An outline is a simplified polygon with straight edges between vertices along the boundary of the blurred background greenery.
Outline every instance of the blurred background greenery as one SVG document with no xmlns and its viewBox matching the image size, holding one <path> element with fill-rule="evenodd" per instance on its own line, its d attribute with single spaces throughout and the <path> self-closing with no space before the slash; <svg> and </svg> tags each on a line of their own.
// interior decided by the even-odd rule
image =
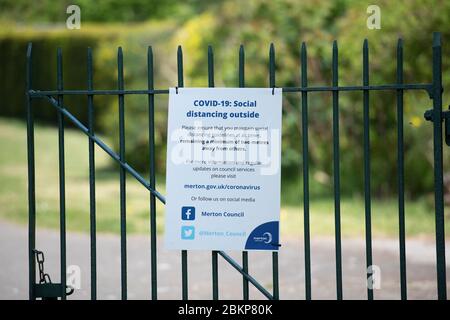
<svg viewBox="0 0 450 320">
<path fill-rule="evenodd" d="M 64 57 L 64 85 L 66 89 L 82 89 L 87 87 L 86 48 L 91 47 L 94 53 L 94 88 L 99 89 L 117 88 L 117 46 L 124 49 L 125 85 L 127 89 L 147 88 L 146 50 L 149 45 L 153 46 L 156 89 L 177 85 L 176 48 L 181 44 L 184 55 L 185 86 L 207 86 L 207 45 L 214 47 L 216 86 L 237 86 L 238 46 L 244 44 L 246 59 L 246 85 L 252 87 L 268 87 L 268 47 L 273 41 L 276 49 L 276 83 L 278 87 L 300 86 L 300 47 L 303 40 L 308 46 L 308 85 L 331 85 L 331 49 L 333 40 L 338 40 L 340 85 L 362 84 L 362 44 L 365 37 L 370 41 L 370 84 L 395 83 L 397 38 L 404 38 L 404 78 L 407 83 L 431 83 L 432 59 L 431 53 L 432 31 L 441 31 L 443 38 L 443 80 L 445 89 L 450 88 L 450 46 L 446 45 L 450 32 L 450 2 L 441 0 L 420 1 L 286 0 L 209 1 L 205 0 L 167 1 L 150 0 L 54 1 L 0 0 L 0 141 L 2 149 L 0 164 L 2 215 L 20 221 L 26 220 L 26 152 L 24 118 L 25 106 L 25 54 L 27 42 L 34 42 L 33 88 L 38 89 L 56 89 L 56 47 L 62 47 Z M 405 163 L 408 231 L 412 234 L 433 233 L 433 210 L 432 125 L 423 120 L 423 112 L 432 105 L 426 92 L 407 92 L 405 96 Z M 372 92 L 370 102 L 372 194 L 374 198 L 374 230 L 389 235 L 395 234 L 397 226 L 397 144 L 395 92 Z M 319 233 L 332 233 L 333 209 L 331 106 L 331 93 L 310 93 L 309 98 L 309 123 L 312 211 Z M 363 156 L 362 93 L 348 92 L 340 95 L 341 178 L 343 201 L 343 219 L 349 219 L 348 234 L 363 232 Z M 300 94 L 284 94 L 283 101 L 282 195 L 283 213 L 289 216 L 286 230 L 300 230 L 302 194 L 300 104 Z M 55 226 L 58 207 L 57 166 L 56 113 L 44 100 L 35 104 L 35 115 L 38 123 L 36 135 L 41 143 L 37 150 L 38 176 L 43 182 L 37 197 L 44 225 Z M 87 141 L 80 132 L 69 130 L 67 153 L 68 167 L 68 200 L 68 213 L 73 219 L 72 229 L 88 229 Z M 148 151 L 147 96 L 126 96 L 126 158 L 142 174 L 147 175 Z M 97 150 L 98 186 L 100 231 L 118 230 L 117 167 Z M 97 132 L 116 150 L 118 145 L 117 97 L 95 97 L 95 123 Z M 164 189 L 167 96 L 159 95 L 156 100 L 156 127 L 155 132 L 158 181 Z M 147 230 L 148 205 L 145 190 L 129 187 L 129 214 L 137 217 L 128 221 L 130 230 Z M 71 112 L 86 124 L 87 97 L 66 97 L 65 102 Z M 67 17 L 66 9 L 72 3 L 81 7 L 81 30 L 68 30 L 65 25 Z M 381 10 L 381 30 L 369 30 L 366 25 L 367 6 L 377 4 Z M 446 204 L 450 205 L 450 176 L 446 173 Z M 450 156 L 447 148 L 445 152 L 445 169 L 448 173 Z M 444 103 L 449 102 L 448 93 L 444 91 Z"/>
</svg>

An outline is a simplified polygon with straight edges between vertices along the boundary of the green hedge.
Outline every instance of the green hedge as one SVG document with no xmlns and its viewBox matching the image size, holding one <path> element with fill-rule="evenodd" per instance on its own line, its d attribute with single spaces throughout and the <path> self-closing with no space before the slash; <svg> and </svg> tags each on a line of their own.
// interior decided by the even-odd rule
<svg viewBox="0 0 450 320">
<path fill-rule="evenodd" d="M 87 87 L 87 47 L 92 47 L 95 52 L 101 45 L 101 41 L 112 41 L 118 35 L 110 31 L 97 31 L 75 32 L 60 30 L 48 32 L 24 30 L 26 31 L 5 32 L 0 35 L 0 61 L 7 62 L 0 64 L 0 89 L 2 98 L 0 110 L 0 116 L 24 118 L 25 114 L 26 51 L 29 42 L 33 42 L 33 50 L 32 85 L 33 89 L 49 90 L 56 89 L 56 49 L 61 46 L 63 53 L 63 80 L 65 89 L 81 89 Z M 34 100 L 34 112 L 37 120 L 49 122 L 53 122 L 55 118 L 55 110 L 44 100 Z M 86 121 L 86 98 L 72 96 L 65 99 L 65 104 L 72 106 L 70 110 L 82 121 Z M 99 116 L 101 117 L 102 110 L 106 110 L 105 106 L 106 100 L 101 98 L 96 104 Z M 95 68 L 95 78 L 105 80 L 101 69 Z"/>
<path fill-rule="evenodd" d="M 170 38 L 176 25 L 169 21 L 131 25 L 124 28 L 118 25 L 97 25 L 85 26 L 80 30 L 72 31 L 54 27 L 48 30 L 17 29 L 0 31 L 0 61 L 8 62 L 0 64 L 0 93 L 2 97 L 0 108 L 0 116 L 25 119 L 26 107 L 26 52 L 28 43 L 33 42 L 33 69 L 32 88 L 38 90 L 55 90 L 57 85 L 56 56 L 57 48 L 61 46 L 63 53 L 63 75 L 64 89 L 87 89 L 87 48 L 91 47 L 93 51 L 94 77 L 94 89 L 117 89 L 117 48 L 122 45 L 124 54 L 124 65 L 125 87 L 138 89 L 147 88 L 147 49 L 149 45 L 154 45 L 155 67 L 155 85 L 160 88 L 176 84 L 168 79 L 177 79 L 173 76 L 176 60 L 176 45 L 171 46 Z M 143 152 L 148 142 L 147 117 L 148 104 L 146 96 L 126 96 L 127 147 L 127 160 L 140 170 L 146 171 L 148 160 L 148 152 Z M 94 101 L 96 129 L 109 136 L 113 147 L 118 148 L 118 138 L 117 96 L 95 96 Z M 166 138 L 166 111 L 167 97 L 157 96 L 156 127 L 156 142 L 158 150 L 157 161 L 159 168 L 163 169 L 165 159 L 163 150 Z M 64 96 L 64 106 L 83 123 L 87 124 L 87 96 Z M 34 99 L 33 104 L 35 119 L 52 125 L 56 124 L 56 110 L 44 99 Z M 172 63 L 168 61 L 169 52 L 173 52 Z"/>
</svg>

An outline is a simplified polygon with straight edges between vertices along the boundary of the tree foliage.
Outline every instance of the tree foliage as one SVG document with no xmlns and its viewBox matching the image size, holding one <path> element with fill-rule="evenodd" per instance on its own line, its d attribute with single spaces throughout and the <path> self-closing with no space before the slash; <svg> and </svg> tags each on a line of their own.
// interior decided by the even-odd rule
<svg viewBox="0 0 450 320">
<path fill-rule="evenodd" d="M 241 43 L 245 49 L 245 85 L 252 87 L 268 87 L 268 53 L 270 43 L 274 43 L 276 50 L 276 86 L 281 87 L 300 86 L 300 47 L 303 41 L 307 44 L 308 86 L 331 85 L 331 51 L 333 39 L 338 41 L 340 85 L 362 85 L 362 46 L 364 38 L 369 40 L 370 84 L 396 83 L 396 51 L 398 38 L 404 38 L 404 80 L 408 83 L 431 83 L 432 60 L 431 49 L 433 31 L 441 31 L 445 42 L 450 36 L 450 2 L 435 0 L 424 3 L 418 0 L 390 1 L 385 0 L 373 1 L 339 0 L 335 1 L 297 0 L 281 0 L 213 1 L 193 0 L 180 2 L 164 1 L 78 1 L 72 3 L 80 4 L 85 21 L 132 22 L 147 20 L 152 22 L 127 26 L 107 39 L 98 38 L 95 48 L 95 65 L 99 80 L 106 85 L 115 85 L 117 60 L 115 48 L 120 45 L 124 48 L 126 88 L 147 88 L 146 47 L 152 44 L 155 58 L 155 83 L 158 88 L 177 85 L 176 48 L 181 44 L 184 55 L 185 86 L 207 86 L 207 68 L 206 57 L 208 44 L 214 47 L 216 86 L 238 86 L 238 50 Z M 388 196 L 396 193 L 397 157 L 397 120 L 395 92 L 370 92 L 370 126 L 372 185 L 375 195 Z M 406 189 L 410 196 L 433 191 L 432 150 L 432 126 L 423 120 L 423 112 L 432 106 L 427 92 L 406 92 L 404 108 Z M 362 92 L 344 93 L 340 93 L 340 138 L 342 189 L 344 193 L 363 192 L 363 135 Z M 330 93 L 310 93 L 308 97 L 309 111 L 309 137 L 312 184 L 323 192 L 332 192 L 332 102 Z M 284 181 L 301 179 L 300 169 L 302 156 L 300 94 L 284 94 L 283 107 L 283 151 L 282 161 Z M 148 164 L 147 97 L 126 97 L 127 159 L 135 166 L 144 171 Z M 67 1 L 51 5 L 45 0 L 30 6 L 28 1 L 1 0 L 2 16 L 19 17 L 18 21 L 58 22 L 63 18 Z M 165 163 L 166 119 L 166 97 L 157 96 L 156 134 L 158 167 L 161 173 Z M 106 110 L 99 120 L 102 128 L 117 143 L 117 100 L 111 99 L 97 102 L 97 106 Z M 376 4 L 381 8 L 381 30 L 367 29 L 367 5 Z M 444 45 L 443 78 L 444 88 L 450 88 L 449 46 Z"/>
</svg>

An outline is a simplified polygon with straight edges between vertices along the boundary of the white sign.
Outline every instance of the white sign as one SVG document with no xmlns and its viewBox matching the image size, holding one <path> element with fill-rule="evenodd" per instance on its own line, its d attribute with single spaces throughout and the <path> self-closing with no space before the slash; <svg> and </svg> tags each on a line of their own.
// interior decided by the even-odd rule
<svg viewBox="0 0 450 320">
<path fill-rule="evenodd" d="M 280 181 L 282 89 L 261 88 L 170 88 L 169 100 L 167 155 L 165 245 L 168 249 L 207 250 L 279 250 Z"/>
</svg>

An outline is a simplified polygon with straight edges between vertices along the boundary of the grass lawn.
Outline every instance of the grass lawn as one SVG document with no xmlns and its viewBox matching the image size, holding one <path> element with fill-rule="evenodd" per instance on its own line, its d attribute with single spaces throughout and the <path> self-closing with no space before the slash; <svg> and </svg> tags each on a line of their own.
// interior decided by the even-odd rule
<svg viewBox="0 0 450 320">
<path fill-rule="evenodd" d="M 27 185 L 26 125 L 20 121 L 0 118 L 0 218 L 26 224 L 28 215 Z M 39 227 L 59 228 L 58 142 L 57 128 L 35 124 L 36 173 L 37 223 Z M 85 135 L 75 129 L 67 129 L 65 133 L 66 149 L 66 198 L 67 226 L 68 230 L 89 232 L 89 191 L 88 168 L 88 140 Z M 117 167 L 112 166 L 108 155 L 96 147 L 96 159 L 97 231 L 102 232 L 118 233 L 120 229 L 119 218 L 119 175 Z M 132 233 L 143 233 L 149 231 L 149 192 L 129 175 L 127 181 L 127 230 Z M 407 201 L 406 206 L 406 231 L 408 236 L 426 235 L 433 236 L 434 230 L 434 221 L 433 208 L 425 199 L 414 201 Z M 398 228 L 397 199 L 372 200 L 372 223 L 374 236 L 397 236 Z M 310 207 L 311 227 L 311 235 L 334 235 L 334 203 L 332 198 L 311 199 Z M 360 236 L 364 234 L 364 201 L 359 197 L 341 199 L 342 231 L 343 236 Z M 283 205 L 281 212 L 281 233 L 287 236 L 301 236 L 303 228 L 303 210 L 301 205 Z M 160 233 L 163 229 L 164 206 L 159 203 L 157 209 L 158 229 Z M 158 183 L 158 190 L 165 194 L 164 183 Z M 449 222 L 445 230 L 449 233 Z"/>
</svg>

